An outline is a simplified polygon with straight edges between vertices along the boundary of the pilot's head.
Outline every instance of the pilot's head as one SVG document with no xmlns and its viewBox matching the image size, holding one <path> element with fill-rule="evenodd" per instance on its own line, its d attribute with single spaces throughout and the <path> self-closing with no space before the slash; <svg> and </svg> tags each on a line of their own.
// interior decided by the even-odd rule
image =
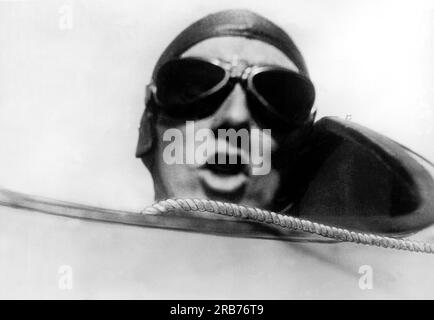
<svg viewBox="0 0 434 320">
<path fill-rule="evenodd" d="M 179 34 L 165 50 L 156 64 L 147 92 L 146 109 L 142 119 L 136 156 L 141 158 L 154 177 L 155 199 L 173 198 L 197 198 L 229 201 L 251 206 L 276 210 L 291 198 L 290 191 L 294 165 L 314 119 L 312 108 L 315 94 L 303 58 L 294 43 L 284 31 L 265 18 L 246 10 L 228 10 L 207 16 L 193 24 Z"/>
</svg>

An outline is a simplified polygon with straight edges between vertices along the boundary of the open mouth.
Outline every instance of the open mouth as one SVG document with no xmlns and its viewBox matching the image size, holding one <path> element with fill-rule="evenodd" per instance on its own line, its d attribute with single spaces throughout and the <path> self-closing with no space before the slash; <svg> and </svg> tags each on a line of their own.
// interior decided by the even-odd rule
<svg viewBox="0 0 434 320">
<path fill-rule="evenodd" d="M 240 153 L 221 153 L 216 153 L 207 159 L 207 163 L 201 167 L 200 174 L 201 182 L 208 191 L 212 191 L 224 194 L 228 194 L 240 192 L 247 182 L 250 175 L 249 171 L 250 171 L 246 161 L 242 162 L 243 158 Z"/>
<path fill-rule="evenodd" d="M 248 174 L 248 168 L 247 164 L 242 163 L 243 158 L 240 154 L 232 155 L 221 153 L 216 153 L 208 159 L 207 163 L 205 164 L 204 168 L 208 169 L 214 173 L 218 175 L 236 175 L 242 173 Z"/>
</svg>

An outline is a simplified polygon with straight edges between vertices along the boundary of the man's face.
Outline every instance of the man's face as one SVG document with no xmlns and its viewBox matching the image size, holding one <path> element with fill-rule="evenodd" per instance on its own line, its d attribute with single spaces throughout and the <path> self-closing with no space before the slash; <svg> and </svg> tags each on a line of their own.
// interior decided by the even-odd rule
<svg viewBox="0 0 434 320">
<path fill-rule="evenodd" d="M 245 205 L 263 208 L 270 208 L 281 180 L 281 173 L 271 165 L 271 160 L 280 147 L 278 138 L 274 133 L 270 134 L 263 131 L 259 134 L 252 134 L 264 129 L 274 129 L 261 127 L 253 117 L 250 111 L 245 91 L 239 83 L 233 89 L 223 102 L 218 110 L 208 117 L 194 121 L 194 133 L 202 129 L 209 129 L 213 132 L 217 133 L 219 129 L 246 129 L 249 135 L 250 153 L 260 146 L 261 168 L 269 168 L 265 174 L 254 174 L 254 164 L 250 160 L 240 166 L 240 158 L 237 158 L 237 165 L 216 163 L 206 165 L 202 162 L 185 163 L 170 164 L 164 156 L 165 150 L 171 142 L 162 140 L 166 132 L 171 129 L 178 129 L 182 134 L 184 140 L 182 153 L 194 155 L 200 143 L 185 143 L 191 123 L 187 125 L 185 121 L 171 119 L 159 113 L 156 125 L 157 140 L 156 144 L 154 178 L 158 176 L 159 180 L 155 182 L 156 190 L 156 198 L 203 198 L 240 203 Z M 239 37 L 220 37 L 205 40 L 197 44 L 184 53 L 182 57 L 196 57 L 208 59 L 218 59 L 229 62 L 243 61 L 250 65 L 275 65 L 298 71 L 294 64 L 277 48 L 261 41 Z M 214 139 L 213 143 L 216 147 L 216 154 L 223 154 L 222 158 L 238 154 L 247 159 L 252 158 L 238 145 L 230 144 L 230 141 L 219 139 L 218 135 L 206 137 L 208 139 Z"/>
</svg>

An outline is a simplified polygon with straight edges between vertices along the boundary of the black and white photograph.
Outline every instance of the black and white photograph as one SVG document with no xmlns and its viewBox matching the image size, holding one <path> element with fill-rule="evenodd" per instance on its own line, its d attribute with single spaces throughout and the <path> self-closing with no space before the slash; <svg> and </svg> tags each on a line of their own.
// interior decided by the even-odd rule
<svg viewBox="0 0 434 320">
<path fill-rule="evenodd" d="M 217 0 L 105 1 L 95 0 L 0 0 L 0 300 L 173 300 L 162 314 L 175 317 L 256 316 L 267 313 L 267 306 L 247 300 L 434 300 L 434 133 L 434 2 L 430 0 Z M 211 308 L 176 304 L 176 300 L 246 300 L 241 304 L 216 304 Z"/>
</svg>

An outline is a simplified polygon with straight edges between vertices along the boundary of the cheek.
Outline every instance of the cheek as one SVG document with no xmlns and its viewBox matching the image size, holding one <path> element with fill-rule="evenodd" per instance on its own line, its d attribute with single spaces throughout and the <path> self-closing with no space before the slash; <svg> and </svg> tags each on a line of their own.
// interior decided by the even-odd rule
<svg viewBox="0 0 434 320">
<path fill-rule="evenodd" d="M 201 163 L 198 163 L 197 149 L 198 145 L 208 142 L 208 134 L 205 138 L 198 134 L 204 131 L 209 132 L 209 123 L 213 120 L 205 119 L 204 120 L 188 121 L 181 123 L 167 125 L 169 124 L 161 121 L 156 124 L 156 141 L 158 157 L 158 161 L 163 163 L 160 167 L 165 166 L 172 165 L 176 167 L 183 166 L 192 167 L 196 167 Z"/>
<path fill-rule="evenodd" d="M 254 143 L 259 144 L 264 146 L 263 149 L 267 149 L 267 151 L 274 152 L 279 148 L 279 144 L 280 144 L 274 135 L 275 132 L 272 131 L 272 129 L 265 128 L 265 129 L 260 127 L 255 121 L 251 125 L 251 131 L 252 133 L 250 138 L 251 138 L 252 143 Z"/>
<path fill-rule="evenodd" d="M 276 154 L 277 149 L 278 151 L 278 145 L 275 139 L 272 137 L 270 129 L 265 129 L 261 130 L 257 129 L 252 129 L 250 137 L 251 143 L 250 157 L 252 164 L 252 170 L 254 175 L 267 175 L 271 172 L 272 166 L 272 159 Z"/>
<path fill-rule="evenodd" d="M 267 153 L 271 154 L 276 152 L 278 150 L 279 146 L 278 142 L 276 140 L 272 135 L 271 133 L 271 129 L 265 129 L 264 131 L 263 129 L 263 134 L 261 137 L 261 144 L 262 142 L 264 152 Z"/>
<path fill-rule="evenodd" d="M 273 207 L 273 203 L 280 185 L 281 177 L 279 173 L 273 168 L 270 173 L 266 175 L 262 176 L 254 176 L 253 175 L 245 196 L 248 203 L 256 207 L 264 208 L 269 209 Z M 265 189 L 264 186 L 268 186 Z"/>
</svg>

